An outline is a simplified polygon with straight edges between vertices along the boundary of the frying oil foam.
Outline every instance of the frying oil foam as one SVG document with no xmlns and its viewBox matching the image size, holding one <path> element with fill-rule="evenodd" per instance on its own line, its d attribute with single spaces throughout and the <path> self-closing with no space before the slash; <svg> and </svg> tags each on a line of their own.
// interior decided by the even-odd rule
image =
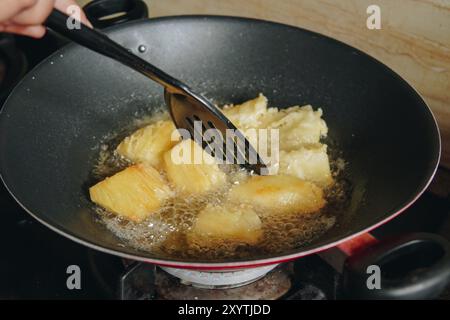
<svg viewBox="0 0 450 320">
<path fill-rule="evenodd" d="M 253 258 L 258 255 L 271 254 L 279 254 L 307 244 L 321 236 L 333 226 L 345 208 L 345 204 L 348 199 L 348 187 L 339 180 L 338 172 L 342 171 L 343 159 L 334 161 L 335 182 L 332 188 L 325 190 L 328 205 L 319 212 L 308 214 L 291 214 L 285 215 L 269 214 L 255 210 L 261 219 L 263 233 L 261 241 L 256 246 L 223 239 L 216 239 L 213 245 L 190 241 L 189 235 L 198 214 L 208 203 L 218 205 L 225 204 L 225 196 L 232 185 L 240 183 L 248 174 L 236 167 L 222 166 L 223 170 L 227 171 L 227 183 L 218 190 L 207 195 L 186 197 L 178 194 L 146 219 L 139 223 L 127 221 L 96 206 L 96 210 L 102 222 L 112 232 L 130 246 L 140 250 L 154 253 L 169 258 L 191 258 L 214 261 L 229 258 Z M 97 165 L 92 169 L 95 180 L 99 181 L 127 167 L 130 163 L 116 154 L 114 150 L 120 140 L 110 135 L 107 142 L 101 146 Z M 138 120 L 132 127 L 145 125 L 167 117 L 167 114 L 159 114 L 152 117 Z"/>
</svg>

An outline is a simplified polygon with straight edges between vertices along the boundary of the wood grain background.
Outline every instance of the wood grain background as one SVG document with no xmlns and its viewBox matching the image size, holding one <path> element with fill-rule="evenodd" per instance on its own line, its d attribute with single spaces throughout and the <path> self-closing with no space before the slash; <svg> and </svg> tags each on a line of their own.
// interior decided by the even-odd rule
<svg viewBox="0 0 450 320">
<path fill-rule="evenodd" d="M 433 110 L 439 123 L 443 140 L 443 154 L 441 163 L 450 169 L 450 4 L 450 0 L 251 0 L 146 0 L 149 6 L 151 17 L 171 15 L 194 14 L 215 14 L 251 17 L 275 21 L 301 27 L 327 35 L 347 43 L 375 57 L 400 74 L 420 92 Z M 370 30 L 366 28 L 367 8 L 371 3 L 381 7 L 382 30 Z"/>
</svg>

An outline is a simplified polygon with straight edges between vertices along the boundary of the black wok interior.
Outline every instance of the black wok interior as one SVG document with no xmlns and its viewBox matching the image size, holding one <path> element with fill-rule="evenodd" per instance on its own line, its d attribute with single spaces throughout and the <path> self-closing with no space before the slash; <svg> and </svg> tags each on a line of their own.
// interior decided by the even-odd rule
<svg viewBox="0 0 450 320">
<path fill-rule="evenodd" d="M 347 172 L 353 187 L 353 198 L 347 214 L 336 226 L 316 242 L 285 254 L 312 249 L 335 241 L 365 229 L 387 218 L 413 199 L 427 184 L 439 161 L 439 135 L 432 115 L 418 94 L 398 76 L 382 64 L 357 50 L 336 41 L 308 31 L 269 22 L 227 17 L 173 17 L 129 23 L 109 30 L 111 37 L 174 76 L 186 82 L 194 89 L 219 103 L 240 102 L 254 97 L 260 92 L 265 93 L 272 107 L 308 104 L 322 108 L 329 128 L 329 138 L 337 143 L 348 163 Z M 111 60 L 78 46 L 69 45 L 50 57 L 31 72 L 17 87 L 4 106 L 0 118 L 0 164 L 2 179 L 16 199 L 36 217 L 73 238 L 119 253 L 145 258 L 160 259 L 164 258 L 123 246 L 120 240 L 98 223 L 87 196 L 87 183 L 103 136 L 131 123 L 133 119 L 163 105 L 162 88 L 142 76 Z M 138 53 L 139 45 L 147 46 L 146 52 Z"/>
</svg>

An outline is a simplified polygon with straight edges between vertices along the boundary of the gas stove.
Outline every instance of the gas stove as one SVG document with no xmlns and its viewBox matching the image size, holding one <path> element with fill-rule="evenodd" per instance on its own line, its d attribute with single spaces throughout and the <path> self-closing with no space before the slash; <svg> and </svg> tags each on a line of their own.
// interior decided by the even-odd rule
<svg viewBox="0 0 450 320">
<path fill-rule="evenodd" d="M 263 273 L 254 281 L 247 281 L 238 286 L 200 286 L 177 278 L 168 270 L 150 264 L 126 260 L 90 249 L 65 238 L 48 229 L 35 220 L 19 207 L 1 183 L 0 186 L 0 209 L 2 220 L 0 224 L 0 240 L 3 258 L 0 268 L 0 299 L 122 299 L 153 300 L 216 299 L 237 300 L 250 299 L 324 300 L 346 299 L 346 293 L 342 285 L 342 275 L 318 255 L 311 255 L 292 262 L 280 264 L 267 273 Z M 450 172 L 445 169 L 439 169 L 434 183 L 414 205 L 397 218 L 374 231 L 374 235 L 378 238 L 412 232 L 426 232 L 439 234 L 450 241 Z M 40 42 L 22 37 L 0 35 L 0 106 L 14 86 L 30 69 L 63 44 L 65 40 L 49 34 Z M 70 283 L 72 268 L 77 268 L 81 273 L 80 281 L 76 286 Z M 440 299 L 450 300 L 450 287 L 441 294 Z"/>
<path fill-rule="evenodd" d="M 183 282 L 156 266 L 149 264 L 126 260 L 107 254 L 95 251 L 73 242 L 51 231 L 32 218 L 19 207 L 2 185 L 0 191 L 0 204 L 2 219 L 0 226 L 0 241 L 3 245 L 3 258 L 0 267 L 0 299 L 178 299 L 240 299 L 270 299 L 307 300 L 341 299 L 346 297 L 341 287 L 341 274 L 336 271 L 318 255 L 307 256 L 298 260 L 280 265 L 258 280 L 246 285 L 224 289 L 199 288 Z M 374 234 L 381 238 L 390 235 L 408 232 L 428 232 L 440 234 L 450 240 L 450 201 L 427 191 L 413 206 L 393 221 L 377 229 Z M 81 280 L 79 288 L 72 288 L 67 284 L 71 266 L 78 266 L 81 272 Z M 450 299 L 450 287 L 439 298 Z"/>
</svg>

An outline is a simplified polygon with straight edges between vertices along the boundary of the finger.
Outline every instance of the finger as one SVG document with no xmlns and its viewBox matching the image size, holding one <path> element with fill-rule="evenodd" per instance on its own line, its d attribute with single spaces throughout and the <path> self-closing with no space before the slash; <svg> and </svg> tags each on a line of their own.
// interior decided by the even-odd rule
<svg viewBox="0 0 450 320">
<path fill-rule="evenodd" d="M 41 25 L 28 25 L 26 26 L 22 25 L 12 24 L 10 25 L 3 25 L 3 32 L 5 32 L 17 34 L 31 37 L 36 38 L 41 38 L 45 35 L 46 31 L 46 28 Z"/>
<path fill-rule="evenodd" d="M 6 21 L 10 19 L 19 13 L 28 8 L 35 6 L 38 0 L 1 0 L 0 1 L 2 1 L 2 10 L 0 10 L 0 22 L 2 22 Z"/>
<path fill-rule="evenodd" d="M 85 24 L 92 28 L 93 28 L 92 24 L 90 23 L 85 14 L 83 10 L 79 7 L 75 1 L 76 0 L 56 0 L 55 3 L 55 8 L 67 14 L 71 13 L 66 11 L 72 6 L 74 6 L 79 9 L 80 17 L 80 21 Z"/>
<path fill-rule="evenodd" d="M 36 25 L 43 24 L 52 10 L 54 5 L 55 0 L 38 0 L 38 2 L 33 6 L 29 8 L 24 10 L 12 18 L 11 21 L 16 24 L 25 25 Z"/>
</svg>

